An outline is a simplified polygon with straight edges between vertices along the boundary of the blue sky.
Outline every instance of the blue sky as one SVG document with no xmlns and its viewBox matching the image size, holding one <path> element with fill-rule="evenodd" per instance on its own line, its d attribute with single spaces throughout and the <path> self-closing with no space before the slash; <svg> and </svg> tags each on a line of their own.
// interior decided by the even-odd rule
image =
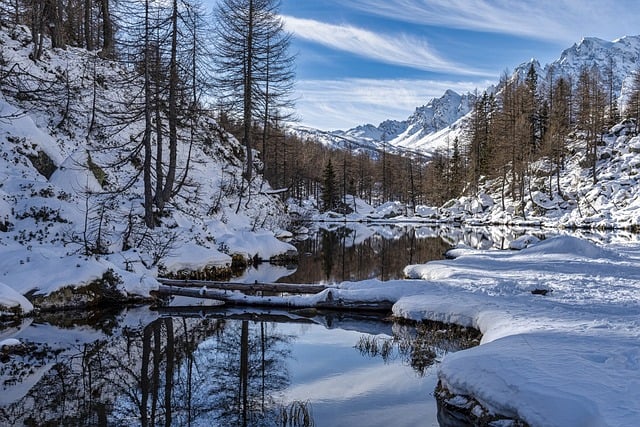
<svg viewBox="0 0 640 427">
<path fill-rule="evenodd" d="M 558 58 L 562 51 L 588 35 L 609 40 L 640 33 L 640 13 L 636 0 L 298 0 L 281 0 L 281 10 L 287 29 L 293 33 L 292 51 L 297 54 L 296 104 L 301 124 L 325 130 L 346 129 L 365 123 L 377 124 L 386 119 L 404 120 L 419 106 L 451 89 L 461 92 L 480 90 L 497 81 L 500 74 L 534 57 L 544 64 Z"/>
</svg>

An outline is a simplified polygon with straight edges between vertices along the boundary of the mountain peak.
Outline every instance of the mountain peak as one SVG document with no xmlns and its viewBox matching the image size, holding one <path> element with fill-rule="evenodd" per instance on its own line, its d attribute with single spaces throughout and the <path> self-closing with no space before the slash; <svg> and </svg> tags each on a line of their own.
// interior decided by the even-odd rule
<svg viewBox="0 0 640 427">
<path fill-rule="evenodd" d="M 376 144 L 383 140 L 393 146 L 400 148 L 408 148 L 430 154 L 446 145 L 445 141 L 458 135 L 463 128 L 456 123 L 470 112 L 475 101 L 475 95 L 468 93 L 462 95 L 451 89 L 447 89 L 442 96 L 429 99 L 425 105 L 417 107 L 407 120 L 402 121 L 390 120 L 384 121 L 377 126 L 369 125 L 359 126 L 348 131 L 335 131 L 332 136 L 343 137 L 347 136 L 371 144 Z M 596 66 L 603 70 L 613 68 L 613 79 L 614 93 L 623 106 L 626 98 L 631 77 L 640 65 L 640 35 L 632 36 L 627 35 L 612 41 L 608 41 L 595 37 L 586 37 L 564 50 L 556 61 L 543 65 L 534 57 L 516 67 L 514 74 L 524 79 L 532 65 L 542 84 L 548 84 L 547 78 L 555 79 L 561 76 L 578 76 L 584 66 Z M 489 93 L 495 92 L 496 87 L 487 87 Z"/>
</svg>

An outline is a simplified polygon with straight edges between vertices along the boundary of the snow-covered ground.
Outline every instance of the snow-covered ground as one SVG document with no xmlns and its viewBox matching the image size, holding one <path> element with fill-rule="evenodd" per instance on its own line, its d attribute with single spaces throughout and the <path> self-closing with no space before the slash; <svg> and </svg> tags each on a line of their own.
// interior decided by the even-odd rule
<svg viewBox="0 0 640 427">
<path fill-rule="evenodd" d="M 472 396 L 490 411 L 522 419 L 534 426 L 636 426 L 640 421 L 640 247 L 617 245 L 606 248 L 570 236 L 561 236 L 535 243 L 520 251 L 477 251 L 454 259 L 407 267 L 405 273 L 416 280 L 388 282 L 342 283 L 337 297 L 346 299 L 387 298 L 395 302 L 394 315 L 417 320 L 429 319 L 476 327 L 484 334 L 480 347 L 447 355 L 440 366 L 439 375 L 444 386 L 454 394 Z M 531 293 L 536 289 L 549 291 L 546 296 Z"/>
<path fill-rule="evenodd" d="M 128 70 L 121 64 L 100 59 L 96 53 L 70 47 L 64 50 L 46 48 L 41 61 L 31 61 L 31 36 L 25 26 L 7 28 L 0 26 L 0 44 L 2 48 L 0 106 L 0 316 L 30 311 L 32 307 L 21 295 L 48 295 L 65 287 L 80 288 L 110 275 L 116 278 L 114 285 L 123 297 L 144 297 L 159 284 L 154 280 L 160 270 L 170 273 L 186 269 L 197 270 L 212 267 L 226 267 L 234 253 L 266 260 L 296 249 L 275 237 L 288 222 L 278 198 L 269 195 L 270 186 L 259 177 L 249 186 L 241 183 L 243 149 L 236 139 L 219 128 L 212 117 L 203 114 L 194 130 L 196 142 L 190 147 L 191 135 L 187 129 L 179 129 L 178 168 L 180 176 L 189 164 L 182 191 L 168 204 L 159 226 L 150 231 L 143 224 L 143 185 L 135 150 L 143 123 L 133 118 L 122 120 L 135 100 L 135 85 L 127 87 L 122 81 Z M 25 91 L 33 90 L 34 96 L 23 96 Z M 92 108 L 93 98 L 100 108 Z"/>
<path fill-rule="evenodd" d="M 543 240 L 524 235 L 510 245 L 521 250 L 482 250 L 460 247 L 451 252 L 456 258 L 405 267 L 406 280 L 344 282 L 315 296 L 270 297 L 270 302 L 298 306 L 312 306 L 327 299 L 329 291 L 333 300 L 347 302 L 392 301 L 394 315 L 418 321 L 427 319 L 477 328 L 483 333 L 481 346 L 447 355 L 439 366 L 441 384 L 456 397 L 450 402 L 459 406 L 481 404 L 472 411 L 478 414 L 483 411 L 523 420 L 533 426 L 637 426 L 640 421 L 640 248 L 639 242 L 599 245 L 582 238 L 561 235 Z M 248 302 L 258 297 L 236 296 Z"/>
<path fill-rule="evenodd" d="M 489 409 L 523 419 L 532 425 L 547 426 L 575 426 L 588 425 L 633 426 L 640 422 L 640 253 L 638 246 L 602 248 L 580 239 L 564 236 L 543 241 L 517 252 L 487 252 L 406 268 L 406 275 L 428 281 L 428 288 L 418 296 L 402 296 L 393 308 L 397 315 L 417 319 L 426 318 L 454 322 L 479 328 L 483 333 L 482 345 L 474 349 L 447 356 L 440 368 L 440 376 L 445 386 L 454 393 L 473 396 Z M 532 294 L 535 289 L 552 291 L 545 296 Z"/>
</svg>

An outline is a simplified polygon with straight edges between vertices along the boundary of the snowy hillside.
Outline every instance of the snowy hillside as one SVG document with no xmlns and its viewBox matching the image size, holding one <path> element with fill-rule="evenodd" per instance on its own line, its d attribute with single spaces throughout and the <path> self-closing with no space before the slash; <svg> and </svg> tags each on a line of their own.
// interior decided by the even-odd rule
<svg viewBox="0 0 640 427">
<path fill-rule="evenodd" d="M 179 129 L 178 174 L 183 187 L 172 200 L 158 226 L 150 231 L 144 225 L 140 141 L 143 124 L 140 118 L 129 113 L 136 104 L 140 86 L 135 80 L 124 81 L 132 74 L 119 63 L 102 61 L 96 54 L 73 48 L 46 50 L 40 62 L 29 59 L 31 37 L 26 28 L 18 26 L 8 32 L 0 28 L 1 61 L 0 66 L 0 234 L 0 282 L 21 293 L 48 294 L 65 286 L 82 286 L 108 276 L 121 294 L 145 296 L 156 283 L 153 278 L 160 272 L 176 273 L 182 270 L 227 267 L 233 253 L 265 259 L 293 250 L 293 246 L 278 241 L 271 232 L 285 226 L 282 205 L 268 194 L 270 187 L 258 177 L 240 200 L 243 149 L 233 137 L 221 130 L 212 118 L 201 115 L 192 135 L 183 128 Z M 246 235 L 251 244 L 245 244 L 241 237 Z"/>
<path fill-rule="evenodd" d="M 580 137 L 569 142 L 570 155 L 565 168 L 560 175 L 559 185 L 563 194 L 557 194 L 555 177 L 550 180 L 547 172 L 552 167 L 545 161 L 538 161 L 532 167 L 537 173 L 528 186 L 530 190 L 522 213 L 519 206 L 508 197 L 502 200 L 500 179 L 486 182 L 479 197 L 462 197 L 445 205 L 439 212 L 441 218 L 471 223 L 510 224 L 530 224 L 554 227 L 605 229 L 610 228 L 637 230 L 640 225 L 638 214 L 640 207 L 640 136 L 634 136 L 634 124 L 627 122 L 615 126 L 603 138 L 603 144 L 598 151 L 597 173 L 598 181 L 595 185 L 589 170 L 583 167 L 586 160 L 585 143 Z"/>
</svg>

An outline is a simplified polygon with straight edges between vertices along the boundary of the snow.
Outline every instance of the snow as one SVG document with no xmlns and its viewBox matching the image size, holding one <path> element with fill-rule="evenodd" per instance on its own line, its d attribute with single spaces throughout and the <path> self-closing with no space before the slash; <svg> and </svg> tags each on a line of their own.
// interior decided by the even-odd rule
<svg viewBox="0 0 640 427">
<path fill-rule="evenodd" d="M 26 251 L 20 247 L 10 250 L 3 250 L 3 255 L 0 259 L 0 278 L 6 283 L 11 285 L 11 289 L 23 295 L 32 292 L 45 295 L 67 286 L 77 286 L 86 285 L 93 281 L 102 277 L 108 270 L 117 271 L 123 282 L 121 289 L 125 294 L 144 296 L 148 296 L 150 290 L 157 288 L 158 283 L 154 279 L 140 275 L 135 275 L 120 268 L 106 259 L 100 259 L 79 255 L 61 255 L 56 249 L 46 248 L 35 248 L 30 251 Z M 0 292 L 3 297 L 5 292 Z"/>
<path fill-rule="evenodd" d="M 289 251 L 297 252 L 296 248 L 292 245 L 288 243 L 280 241 L 274 238 L 273 233 L 269 231 L 258 232 L 242 231 L 238 231 L 233 233 L 222 235 L 219 239 L 222 243 L 233 249 L 233 253 L 238 253 L 242 255 L 246 258 L 252 258 L 256 257 L 261 260 L 268 260 L 273 257 L 280 254 L 285 254 Z"/>
<path fill-rule="evenodd" d="M 211 249 L 191 243 L 189 243 L 181 246 L 179 252 L 170 254 L 163 260 L 163 265 L 166 270 L 171 272 L 175 272 L 183 270 L 197 270 L 206 267 L 219 267 L 231 264 L 231 258 L 230 256 L 215 249 Z"/>
<path fill-rule="evenodd" d="M 2 349 L 6 347 L 10 347 L 17 346 L 21 345 L 21 344 L 20 340 L 12 338 L 8 339 L 7 339 L 0 341 L 0 349 Z"/>
<path fill-rule="evenodd" d="M 452 393 L 473 396 L 487 408 L 504 415 L 519 417 L 534 426 L 633 426 L 640 418 L 640 301 L 640 271 L 637 267 L 637 247 L 625 254 L 625 247 L 619 247 L 620 253 L 604 249 L 582 239 L 562 236 L 535 244 L 516 252 L 492 251 L 461 256 L 456 259 L 409 266 L 405 270 L 408 275 L 425 281 L 418 284 L 420 294 L 402 296 L 394 306 L 394 314 L 417 320 L 426 318 L 476 327 L 484 334 L 480 347 L 445 356 L 438 375 Z M 531 289 L 550 286 L 554 291 L 546 296 L 530 294 Z"/>
<path fill-rule="evenodd" d="M 99 193 L 102 189 L 100 185 L 90 170 L 86 167 L 88 158 L 87 150 L 78 150 L 73 153 L 63 161 L 59 168 L 55 171 L 49 180 L 51 183 L 64 188 L 73 189 L 75 193 L 83 194 L 84 193 Z"/>
<path fill-rule="evenodd" d="M 48 295 L 64 287 L 80 287 L 102 277 L 108 270 L 120 279 L 119 290 L 124 296 L 146 296 L 159 285 L 155 279 L 161 266 L 166 271 L 201 268 L 229 264 L 233 253 L 266 259 L 296 250 L 293 246 L 277 239 L 273 231 L 281 234 L 287 223 L 283 205 L 259 174 L 241 201 L 238 177 L 242 175 L 241 145 L 236 139 L 222 131 L 211 117 L 202 116 L 195 131 L 200 139 L 189 149 L 187 129 L 179 129 L 178 169 L 181 175 L 192 152 L 189 173 L 180 194 L 170 201 L 158 227 L 150 230 L 143 225 L 143 185 L 140 172 L 128 156 L 136 145 L 143 123 L 118 119 L 133 101 L 134 92 L 122 86 L 123 75 L 127 72 L 120 64 L 104 61 L 91 52 L 70 47 L 64 50 L 45 48 L 42 61 L 31 61 L 31 37 L 26 27 L 16 26 L 8 30 L 0 25 L 0 42 L 3 59 L 0 69 L 3 79 L 0 101 L 0 282 L 0 305 L 8 307 L 20 304 L 25 312 L 34 308 L 20 296 L 29 293 Z M 20 88 L 38 87 L 39 82 L 49 82 L 53 89 L 43 99 L 20 96 Z M 64 93 L 67 80 L 73 96 L 57 98 L 58 92 Z M 100 107 L 91 115 L 94 94 Z M 94 85 L 89 75 L 100 76 L 101 83 Z M 94 122 L 94 131 L 87 130 L 89 122 Z M 15 74 L 28 69 L 28 74 Z"/>
<path fill-rule="evenodd" d="M 4 283 L 0 282 L 0 316 L 2 315 L 4 310 L 19 307 L 23 314 L 27 314 L 33 310 L 33 306 L 25 297 L 15 290 Z"/>
</svg>

